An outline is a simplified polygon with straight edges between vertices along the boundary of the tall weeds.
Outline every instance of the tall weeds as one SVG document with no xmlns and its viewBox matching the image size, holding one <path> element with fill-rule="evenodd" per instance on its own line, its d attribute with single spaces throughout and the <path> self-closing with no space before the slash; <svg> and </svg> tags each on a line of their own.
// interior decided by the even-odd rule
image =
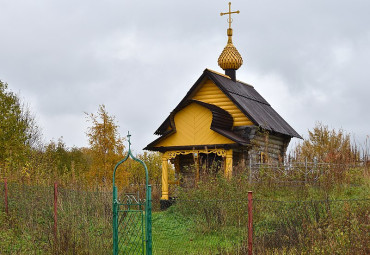
<svg viewBox="0 0 370 255">
<path fill-rule="evenodd" d="M 287 185 L 283 183 L 270 181 L 265 177 L 262 182 L 249 183 L 248 170 L 244 174 L 240 174 L 228 180 L 221 176 L 209 176 L 199 183 L 197 189 L 180 189 L 178 200 L 173 210 L 196 223 L 195 231 L 205 234 L 216 231 L 228 238 L 232 238 L 236 243 L 232 251 L 226 249 L 220 254 L 246 254 L 247 248 L 247 191 L 254 190 L 253 208 L 254 222 L 254 251 L 258 254 L 368 254 L 369 243 L 368 237 L 370 224 L 369 220 L 370 202 L 368 195 L 370 191 L 370 179 L 363 176 L 364 171 L 364 166 L 355 168 L 345 167 L 350 183 L 321 183 L 321 185 L 312 185 L 307 182 L 300 185 Z M 265 166 L 264 172 L 276 171 L 276 169 Z M 238 233 L 236 236 L 230 233 Z"/>
</svg>

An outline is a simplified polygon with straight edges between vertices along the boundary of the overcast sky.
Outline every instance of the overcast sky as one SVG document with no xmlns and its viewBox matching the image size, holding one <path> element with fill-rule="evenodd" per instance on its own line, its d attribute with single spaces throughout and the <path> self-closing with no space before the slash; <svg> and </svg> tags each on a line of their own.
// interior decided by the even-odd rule
<svg viewBox="0 0 370 255">
<path fill-rule="evenodd" d="M 42 129 L 45 141 L 62 137 L 68 146 L 87 146 L 86 130 L 88 126 L 84 112 L 92 113 L 97 111 L 99 104 L 105 104 L 108 112 L 116 117 L 121 135 L 125 136 L 129 129 L 132 134 L 134 150 L 138 152 L 155 138 L 153 133 L 182 98 L 206 68 L 224 72 L 217 66 L 217 59 L 226 44 L 227 17 L 218 14 L 228 10 L 228 1 L 222 0 L 175 1 L 171 0 L 143 1 L 109 0 L 0 0 L 0 79 L 8 83 L 11 90 L 20 94 L 23 100 L 28 103 Z M 298 133 L 307 139 L 307 130 L 312 129 L 318 120 L 332 128 L 342 128 L 352 134 L 362 143 L 370 132 L 370 0 L 233 0 L 232 9 L 242 12 L 233 17 L 234 43 L 244 59 L 244 64 L 237 72 L 237 78 L 252 85 Z"/>
</svg>

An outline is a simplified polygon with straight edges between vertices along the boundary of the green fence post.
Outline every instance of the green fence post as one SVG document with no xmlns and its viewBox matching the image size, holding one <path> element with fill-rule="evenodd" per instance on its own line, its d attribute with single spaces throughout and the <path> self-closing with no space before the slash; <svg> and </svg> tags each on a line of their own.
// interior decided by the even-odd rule
<svg viewBox="0 0 370 255">
<path fill-rule="evenodd" d="M 113 255 L 118 255 L 118 213 L 117 194 L 117 188 L 114 184 L 113 189 Z"/>
<path fill-rule="evenodd" d="M 152 253 L 152 210 L 151 190 L 151 185 L 148 185 L 147 188 L 146 208 L 146 251 L 146 255 L 151 255 Z"/>
</svg>

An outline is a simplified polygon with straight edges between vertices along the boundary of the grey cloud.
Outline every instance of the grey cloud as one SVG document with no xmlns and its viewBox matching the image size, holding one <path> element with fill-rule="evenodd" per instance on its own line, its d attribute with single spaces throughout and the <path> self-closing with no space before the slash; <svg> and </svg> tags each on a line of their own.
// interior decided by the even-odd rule
<svg viewBox="0 0 370 255">
<path fill-rule="evenodd" d="M 2 12 L 0 19 L 0 79 L 5 80 L 14 91 L 20 91 L 39 116 L 47 140 L 63 136 L 68 145 L 83 146 L 87 144 L 84 132 L 87 126 L 83 112 L 96 112 L 99 104 L 106 104 L 108 112 L 116 116 L 124 136 L 129 129 L 133 132 L 137 151 L 155 138 L 152 134 L 206 68 L 222 71 L 217 65 L 217 59 L 226 43 L 227 17 L 220 17 L 219 12 L 227 10 L 227 1 L 188 1 L 176 2 L 168 0 L 139 2 L 135 1 L 52 1 L 48 0 L 30 1 L 0 1 Z M 368 69 L 370 56 L 369 1 L 365 0 L 319 1 L 275 0 L 247 1 L 235 0 L 231 7 L 242 11 L 233 18 L 234 42 L 246 62 L 237 73 L 239 79 L 252 84 L 299 133 L 304 135 L 318 121 L 337 127 L 342 127 L 363 139 L 370 131 L 370 122 L 363 109 L 369 109 L 368 96 L 370 92 Z"/>
</svg>

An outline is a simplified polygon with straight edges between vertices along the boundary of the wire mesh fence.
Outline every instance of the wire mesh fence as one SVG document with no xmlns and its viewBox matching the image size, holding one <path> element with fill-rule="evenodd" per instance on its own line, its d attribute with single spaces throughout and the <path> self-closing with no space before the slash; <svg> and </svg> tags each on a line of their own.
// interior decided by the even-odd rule
<svg viewBox="0 0 370 255">
<path fill-rule="evenodd" d="M 5 218 L 4 207 L 4 203 L 0 203 L 1 221 L 3 224 L 1 228 L 3 236 L 2 243 L 0 246 L 0 254 L 79 254 L 83 253 L 90 254 L 105 254 L 107 250 L 111 250 L 112 243 L 111 240 L 112 233 L 111 222 L 112 215 L 111 206 L 111 196 L 109 192 L 98 191 L 90 191 L 59 187 L 58 192 L 58 225 L 57 240 L 54 239 L 54 220 L 53 209 L 54 193 L 53 186 L 38 186 L 9 183 L 8 186 L 9 216 Z"/>
<path fill-rule="evenodd" d="M 4 199 L 0 203 L 0 254 L 106 254 L 112 252 L 112 195 L 110 191 L 99 189 L 89 191 L 75 187 L 58 187 L 58 234 L 55 242 L 53 232 L 53 186 L 38 186 L 8 183 L 9 216 L 5 216 Z M 261 199 L 257 195 L 253 202 L 253 254 L 369 254 L 370 199 L 325 200 L 306 200 L 284 201 L 268 199 Z M 248 201 L 246 196 L 242 198 L 213 200 L 191 199 L 177 200 L 175 204 L 166 211 L 153 211 L 153 254 L 247 254 L 248 226 Z M 3 197 L 4 191 L 4 183 L 0 182 L 0 190 Z M 153 204 L 159 204 L 158 200 L 154 199 Z"/>
<path fill-rule="evenodd" d="M 350 174 L 358 171 L 364 171 L 368 172 L 369 166 L 366 161 L 356 162 L 348 164 L 341 164 L 317 162 L 310 162 L 306 161 L 302 162 L 293 162 L 289 161 L 282 163 L 271 164 L 269 163 L 253 163 L 250 161 L 248 166 L 246 166 L 240 171 L 248 174 L 248 179 L 250 183 L 265 183 L 270 182 L 283 185 L 294 185 L 296 186 L 309 184 L 312 185 L 320 185 L 328 179 L 343 182 L 350 182 Z"/>
<path fill-rule="evenodd" d="M 287 254 L 369 254 L 369 230 L 370 224 L 369 219 L 370 199 L 330 200 L 287 201 L 269 200 L 264 200 L 254 199 L 254 247 L 255 254 L 277 254 L 284 252 Z"/>
<path fill-rule="evenodd" d="M 335 200 L 285 201 L 253 199 L 253 254 L 370 254 L 369 231 L 370 224 L 369 219 L 370 199 L 352 200 Z M 155 228 L 162 228 L 162 224 L 169 225 L 169 228 L 162 232 L 159 239 L 154 238 L 154 250 L 162 254 L 248 254 L 248 212 L 247 208 L 248 200 L 189 200 L 177 201 L 174 209 L 163 215 L 159 224 L 153 224 L 153 232 L 156 232 Z"/>
</svg>

